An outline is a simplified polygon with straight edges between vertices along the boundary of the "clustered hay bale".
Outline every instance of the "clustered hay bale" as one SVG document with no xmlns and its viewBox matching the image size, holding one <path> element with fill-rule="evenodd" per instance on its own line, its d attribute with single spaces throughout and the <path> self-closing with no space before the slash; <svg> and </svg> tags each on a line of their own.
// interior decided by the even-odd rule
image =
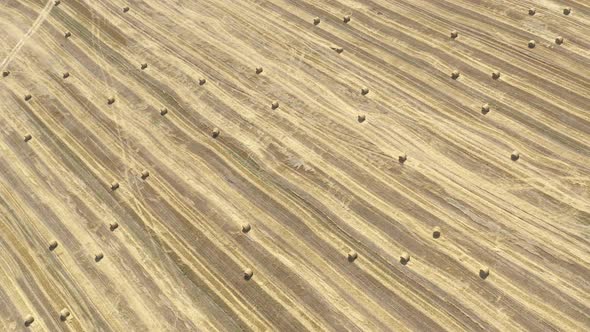
<svg viewBox="0 0 590 332">
<path fill-rule="evenodd" d="M 123 8 L 123 12 L 125 13 L 129 11 L 130 9 L 130 7 L 126 6 L 124 7 Z"/>
<path fill-rule="evenodd" d="M 168 113 L 168 109 L 165 107 L 164 107 L 160 109 L 160 115 L 164 116 L 165 115 Z"/>
<path fill-rule="evenodd" d="M 120 225 L 116 222 L 111 222 L 109 225 L 110 232 L 111 231 L 115 231 L 119 226 Z"/>
<path fill-rule="evenodd" d="M 318 25 L 320 22 L 321 21 L 319 17 L 315 17 L 313 20 L 313 23 L 314 25 Z"/>
<path fill-rule="evenodd" d="M 437 227 L 434 227 L 432 231 L 433 237 L 433 238 L 437 239 L 440 238 L 441 234 L 441 230 L 439 226 L 435 226 Z"/>
<path fill-rule="evenodd" d="M 451 74 L 451 78 L 455 80 L 459 78 L 460 76 L 460 72 L 458 70 L 454 70 Z"/>
<path fill-rule="evenodd" d="M 484 114 L 486 114 L 490 111 L 490 107 L 488 103 L 484 103 L 486 104 L 483 104 L 481 108 L 481 112 Z"/>
<path fill-rule="evenodd" d="M 345 15 L 343 18 L 343 22 L 346 23 L 350 22 L 351 18 L 351 16 L 349 15 Z"/>
<path fill-rule="evenodd" d="M 59 313 L 60 320 L 65 322 L 70 315 L 70 314 L 69 310 L 67 308 L 63 308 Z"/>
<path fill-rule="evenodd" d="M 115 101 L 115 97 L 110 97 L 107 99 L 107 103 L 110 105 L 114 103 Z"/>
<path fill-rule="evenodd" d="M 279 102 L 277 101 L 273 101 L 271 105 L 271 108 L 274 110 L 278 108 L 279 108 Z"/>
<path fill-rule="evenodd" d="M 148 178 L 150 174 L 148 170 L 143 170 L 141 173 L 141 178 L 145 180 L 146 179 Z"/>
<path fill-rule="evenodd" d="M 556 36 L 555 43 L 559 45 L 563 44 L 564 40 L 564 38 L 560 36 L 558 36 L 557 38 Z"/>
<path fill-rule="evenodd" d="M 111 190 L 113 191 L 119 188 L 119 186 L 120 186 L 118 182 L 114 181 L 113 181 L 110 186 Z"/>
<path fill-rule="evenodd" d="M 361 90 L 361 94 L 363 95 L 367 95 L 369 92 L 369 88 L 367 87 L 363 87 Z"/>
<path fill-rule="evenodd" d="M 253 274 L 253 270 L 249 268 L 247 268 L 243 270 L 244 277 L 245 280 L 250 280 L 252 278 Z"/>
<path fill-rule="evenodd" d="M 458 36 L 458 31 L 454 30 L 452 30 L 450 35 L 451 37 L 451 39 L 456 39 Z"/>
<path fill-rule="evenodd" d="M 49 247 L 48 247 L 50 251 L 52 251 L 56 249 L 58 245 L 58 242 L 55 240 L 53 240 L 49 242 Z"/>
<path fill-rule="evenodd" d="M 32 95 L 30 94 L 25 94 L 24 99 L 25 101 L 29 101 L 32 97 Z"/>
<path fill-rule="evenodd" d="M 358 115 L 357 119 L 359 123 L 363 123 L 366 119 L 366 116 L 364 115 Z"/>
<path fill-rule="evenodd" d="M 535 40 L 530 40 L 528 43 L 528 47 L 532 49 L 533 48 L 535 48 L 536 44 Z"/>
<path fill-rule="evenodd" d="M 486 279 L 489 275 L 490 274 L 490 270 L 489 267 L 485 266 L 485 267 L 480 268 L 479 275 L 482 279 Z"/>
<path fill-rule="evenodd" d="M 62 77 L 65 79 L 69 77 L 70 75 L 70 73 L 66 71 L 66 72 L 63 73 Z"/>
<path fill-rule="evenodd" d="M 30 134 L 26 134 L 24 137 L 24 141 L 27 142 L 31 140 L 32 139 L 32 135 Z"/>
<path fill-rule="evenodd" d="M 571 12 L 572 11 L 570 7 L 567 7 L 563 9 L 563 14 L 565 15 L 569 15 Z"/>
<path fill-rule="evenodd" d="M 99 262 L 100 261 L 104 258 L 104 254 L 101 252 L 99 252 L 95 254 L 95 262 Z"/>
<path fill-rule="evenodd" d="M 142 71 L 143 70 L 145 69 L 149 66 L 148 65 L 147 63 L 142 63 L 140 67 Z"/>
<path fill-rule="evenodd" d="M 256 74 L 261 74 L 263 72 L 263 68 L 261 66 L 257 66 L 259 67 L 256 67 L 255 72 L 256 70 Z"/>
<path fill-rule="evenodd" d="M 406 265 L 410 260 L 410 256 L 407 252 L 403 252 L 400 256 L 400 263 L 404 265 Z"/>
<path fill-rule="evenodd" d="M 403 164 L 405 161 L 406 163 L 407 158 L 407 154 L 403 153 L 405 154 L 401 154 L 398 158 L 398 161 Z"/>
<path fill-rule="evenodd" d="M 29 327 L 34 321 L 35 320 L 33 316 L 29 314 L 30 315 L 27 315 L 24 319 L 24 325 L 27 327 Z"/>
<path fill-rule="evenodd" d="M 64 35 L 66 39 L 70 37 L 72 36 L 70 35 L 72 35 L 70 31 L 66 31 L 64 34 Z"/>
<path fill-rule="evenodd" d="M 10 71 L 6 70 L 2 72 L 2 76 L 5 77 L 7 77 L 10 73 Z"/>
<path fill-rule="evenodd" d="M 217 138 L 218 137 L 220 133 L 220 129 L 218 128 L 214 128 L 212 131 L 211 135 L 213 138 Z"/>
<path fill-rule="evenodd" d="M 204 78 L 199 78 L 199 85 L 204 85 L 206 83 L 206 79 Z"/>
<path fill-rule="evenodd" d="M 515 161 L 519 159 L 520 157 L 520 156 L 519 152 L 515 150 L 511 154 L 511 160 Z"/>
<path fill-rule="evenodd" d="M 532 7 L 533 8 L 529 8 L 528 13 L 530 16 L 534 16 L 536 13 L 536 8 Z"/>
<path fill-rule="evenodd" d="M 498 80 L 501 76 L 501 75 L 500 71 L 496 71 L 492 72 L 492 77 L 494 80 Z"/>
<path fill-rule="evenodd" d="M 349 262 L 351 262 L 355 261 L 358 257 L 358 253 L 356 251 L 352 250 L 351 249 L 348 253 L 347 257 Z"/>
<path fill-rule="evenodd" d="M 251 229 L 251 225 L 249 223 L 246 223 L 242 224 L 242 232 L 244 233 L 248 233 Z"/>
</svg>

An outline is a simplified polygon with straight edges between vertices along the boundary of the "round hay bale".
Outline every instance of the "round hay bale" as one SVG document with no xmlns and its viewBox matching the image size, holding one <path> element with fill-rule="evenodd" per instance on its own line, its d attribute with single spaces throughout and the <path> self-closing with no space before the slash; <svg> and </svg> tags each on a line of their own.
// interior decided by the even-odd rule
<svg viewBox="0 0 590 332">
<path fill-rule="evenodd" d="M 65 79 L 68 78 L 70 75 L 70 73 L 66 71 L 67 72 L 64 72 L 62 76 L 64 80 Z"/>
<path fill-rule="evenodd" d="M 454 70 L 451 74 L 451 78 L 455 80 L 459 78 L 460 76 L 460 72 L 458 70 Z"/>
<path fill-rule="evenodd" d="M 205 84 L 206 83 L 206 79 L 204 78 L 199 78 L 199 85 L 201 85 L 201 86 Z"/>
<path fill-rule="evenodd" d="M 532 49 L 533 48 L 535 48 L 536 44 L 535 40 L 530 40 L 528 43 L 528 47 Z"/>
<path fill-rule="evenodd" d="M 145 69 L 149 66 L 148 65 L 147 63 L 142 63 L 140 67 L 142 71 L 143 70 Z"/>
<path fill-rule="evenodd" d="M 364 115 L 358 115 L 357 119 L 359 123 L 363 123 L 366 119 L 366 116 Z"/>
<path fill-rule="evenodd" d="M 338 53 L 339 54 L 340 54 L 345 50 L 341 47 L 333 47 L 332 49 Z"/>
<path fill-rule="evenodd" d="M 500 71 L 496 71 L 492 72 L 492 77 L 494 80 L 498 80 L 501 76 L 501 75 Z"/>
<path fill-rule="evenodd" d="M 57 6 L 55 7 L 59 6 L 60 2 L 61 4 L 61 0 L 55 0 L 54 2 L 54 6 Z"/>
<path fill-rule="evenodd" d="M 245 281 L 246 280 L 250 280 L 253 276 L 253 270 L 249 268 L 245 268 L 243 272 L 244 276 Z"/>
<path fill-rule="evenodd" d="M 321 20 L 320 19 L 319 17 L 315 17 L 313 20 L 313 24 L 315 25 L 319 25 Z"/>
<path fill-rule="evenodd" d="M 110 97 L 107 99 L 107 103 L 110 105 L 114 103 L 115 101 L 115 97 Z"/>
<path fill-rule="evenodd" d="M 119 226 L 120 225 L 116 222 L 112 222 L 109 224 L 109 228 L 111 232 L 116 230 Z"/>
<path fill-rule="evenodd" d="M 59 317 L 61 321 L 66 321 L 69 316 L 70 316 L 70 312 L 67 308 L 63 308 L 59 313 Z"/>
<path fill-rule="evenodd" d="M 519 152 L 515 150 L 511 154 L 511 160 L 516 161 L 520 158 L 520 156 Z"/>
<path fill-rule="evenodd" d="M 367 95 L 369 92 L 369 88 L 367 87 L 363 87 L 361 90 L 361 94 L 363 95 Z"/>
<path fill-rule="evenodd" d="M 29 314 L 30 315 L 25 316 L 24 321 L 24 325 L 27 327 L 31 325 L 34 321 L 35 320 L 33 316 Z"/>
<path fill-rule="evenodd" d="M 271 105 L 271 107 L 273 110 L 277 110 L 275 109 L 279 108 L 279 102 L 277 101 L 273 101 Z"/>
<path fill-rule="evenodd" d="M 248 233 L 251 229 L 251 225 L 248 223 L 243 223 L 241 229 L 242 227 L 242 232 L 244 233 Z"/>
<path fill-rule="evenodd" d="M 48 247 L 50 251 L 52 251 L 56 249 L 58 245 L 58 242 L 55 240 L 51 240 Z"/>
<path fill-rule="evenodd" d="M 556 36 L 555 43 L 559 45 L 563 44 L 564 40 L 564 38 L 560 36 L 558 36 L 557 38 Z"/>
<path fill-rule="evenodd" d="M 217 138 L 219 136 L 220 132 L 219 128 L 214 128 L 212 131 L 211 135 L 213 138 Z"/>
<path fill-rule="evenodd" d="M 110 187 L 112 191 L 113 191 L 119 188 L 119 186 L 120 186 L 118 182 L 115 181 L 111 183 Z"/>
<path fill-rule="evenodd" d="M 24 96 L 24 100 L 26 101 L 30 101 L 28 100 L 32 99 L 32 95 L 30 94 L 25 94 Z"/>
<path fill-rule="evenodd" d="M 348 261 L 351 262 L 355 261 L 358 257 L 358 253 L 356 251 L 352 250 L 350 250 L 347 255 Z"/>
<path fill-rule="evenodd" d="M 2 72 L 2 76 L 5 77 L 9 76 L 10 72 L 11 71 L 6 70 Z"/>
<path fill-rule="evenodd" d="M 27 142 L 31 140 L 32 139 L 32 135 L 30 134 L 26 134 L 24 137 L 24 141 Z"/>
<path fill-rule="evenodd" d="M 404 163 L 407 161 L 407 154 L 403 153 L 405 154 L 401 154 L 398 158 L 398 161 L 403 164 Z"/>
<path fill-rule="evenodd" d="M 64 35 L 66 39 L 71 37 L 72 35 L 70 31 L 66 31 L 64 34 Z"/>
<path fill-rule="evenodd" d="M 99 252 L 95 254 L 95 262 L 99 262 L 100 261 L 104 258 L 104 254 L 101 252 Z"/>
<path fill-rule="evenodd" d="M 488 103 L 486 103 L 482 105 L 481 110 L 482 113 L 485 114 L 489 113 L 490 109 L 490 107 Z"/>
<path fill-rule="evenodd" d="M 405 252 L 403 252 L 400 256 L 400 263 L 404 265 L 405 265 L 410 261 L 410 257 L 409 253 Z"/>
<path fill-rule="evenodd" d="M 127 13 L 130 9 L 130 7 L 126 6 L 124 7 L 122 8 L 124 9 L 122 9 L 124 13 Z"/>
<path fill-rule="evenodd" d="M 435 226 L 437 227 L 434 227 L 432 231 L 433 237 L 433 238 L 437 239 L 440 238 L 441 234 L 441 230 L 439 226 Z"/>
<path fill-rule="evenodd" d="M 350 15 L 346 15 L 343 17 L 343 21 L 346 25 L 346 23 L 350 22 L 351 18 L 351 16 Z"/>
<path fill-rule="evenodd" d="M 482 279 L 486 279 L 489 275 L 490 274 L 490 270 L 489 267 L 485 266 L 485 267 L 480 268 L 479 275 Z"/>
<path fill-rule="evenodd" d="M 458 38 L 458 31 L 454 30 L 453 31 L 452 30 L 450 34 L 451 38 L 451 39 L 455 39 Z"/>
<path fill-rule="evenodd" d="M 563 14 L 566 15 L 570 15 L 570 14 L 572 10 L 570 7 L 567 7 L 563 9 Z"/>
<path fill-rule="evenodd" d="M 164 116 L 165 115 L 168 113 L 168 109 L 165 107 L 164 107 L 160 109 L 160 115 Z"/>
<path fill-rule="evenodd" d="M 534 16 L 536 13 L 536 8 L 532 7 L 533 8 L 529 8 L 528 13 L 530 16 Z"/>
<path fill-rule="evenodd" d="M 150 174 L 148 170 L 143 170 L 141 173 L 141 178 L 144 180 L 148 178 Z"/>
<path fill-rule="evenodd" d="M 256 70 L 256 74 L 261 74 L 263 72 L 263 68 L 261 66 L 257 66 L 259 67 L 256 67 L 255 72 Z"/>
</svg>

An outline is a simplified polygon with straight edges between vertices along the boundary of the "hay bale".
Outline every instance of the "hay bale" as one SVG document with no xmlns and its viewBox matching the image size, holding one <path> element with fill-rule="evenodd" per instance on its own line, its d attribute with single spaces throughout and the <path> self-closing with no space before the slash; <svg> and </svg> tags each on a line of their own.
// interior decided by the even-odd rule
<svg viewBox="0 0 590 332">
<path fill-rule="evenodd" d="M 201 86 L 205 84 L 206 83 L 206 79 L 204 78 L 199 78 L 199 85 L 201 85 Z"/>
<path fill-rule="evenodd" d="M 369 92 L 369 88 L 367 87 L 363 87 L 361 90 L 361 94 L 363 95 L 367 95 Z"/>
<path fill-rule="evenodd" d="M 2 72 L 2 76 L 5 77 L 9 76 L 10 72 L 11 71 L 6 70 Z"/>
<path fill-rule="evenodd" d="M 555 43 L 559 45 L 563 44 L 564 40 L 564 38 L 560 36 L 558 36 L 557 38 L 556 36 Z"/>
<path fill-rule="evenodd" d="M 248 233 L 251 229 L 251 225 L 248 223 L 243 223 L 241 229 L 242 227 L 242 232 L 244 233 Z"/>
<path fill-rule="evenodd" d="M 433 238 L 437 239 L 440 238 L 441 234 L 441 230 L 440 227 L 436 226 L 437 227 L 434 227 L 432 231 L 433 237 Z"/>
<path fill-rule="evenodd" d="M 275 109 L 279 108 L 279 102 L 277 101 L 273 101 L 271 105 L 271 107 L 273 110 L 277 110 Z"/>
<path fill-rule="evenodd" d="M 341 54 L 342 53 L 344 49 L 341 47 L 333 47 L 331 48 L 339 54 Z"/>
<path fill-rule="evenodd" d="M 410 260 L 410 256 L 407 252 L 403 252 L 400 256 L 400 263 L 404 265 L 406 265 Z"/>
<path fill-rule="evenodd" d="M 459 78 L 460 76 L 460 72 L 458 70 L 454 70 L 451 74 L 451 78 L 455 80 Z"/>
<path fill-rule="evenodd" d="M 407 154 L 403 153 L 405 154 L 401 154 L 398 158 L 398 161 L 403 164 L 405 161 L 406 163 L 407 158 Z"/>
<path fill-rule="evenodd" d="M 537 45 L 536 44 L 535 40 L 530 40 L 528 43 L 528 47 L 532 49 L 533 48 Z"/>
<path fill-rule="evenodd" d="M 496 71 L 492 72 L 492 77 L 494 80 L 498 80 L 501 76 L 501 75 L 500 71 Z"/>
<path fill-rule="evenodd" d="M 68 78 L 70 75 L 70 73 L 66 71 L 67 72 L 64 72 L 62 76 L 64 80 L 65 79 Z"/>
<path fill-rule="evenodd" d="M 109 228 L 111 232 L 116 230 L 119 226 L 120 225 L 116 222 L 112 222 L 109 224 Z"/>
<path fill-rule="evenodd" d="M 490 270 L 489 267 L 485 266 L 485 267 L 480 268 L 479 275 L 482 279 L 486 279 L 489 275 L 490 274 Z"/>
<path fill-rule="evenodd" d="M 24 96 L 24 100 L 26 101 L 30 101 L 28 100 L 32 99 L 32 95 L 30 94 L 25 94 Z"/>
<path fill-rule="evenodd" d="M 55 7 L 59 6 L 60 3 L 61 5 L 61 0 L 55 0 L 54 2 L 54 6 L 57 6 Z"/>
<path fill-rule="evenodd" d="M 141 173 L 141 178 L 144 180 L 148 178 L 150 174 L 148 170 L 143 170 Z"/>
<path fill-rule="evenodd" d="M 160 115 L 164 116 L 165 115 L 168 113 L 168 109 L 165 107 L 164 107 L 160 109 Z"/>
<path fill-rule="evenodd" d="M 140 67 L 142 71 L 143 70 L 145 69 L 149 66 L 148 65 L 147 63 L 142 63 Z"/>
<path fill-rule="evenodd" d="M 110 97 L 107 99 L 107 103 L 110 105 L 114 103 L 115 101 L 115 97 Z"/>
<path fill-rule="evenodd" d="M 572 10 L 570 7 L 567 7 L 563 9 L 563 14 L 566 15 L 570 15 L 570 14 Z"/>
<path fill-rule="evenodd" d="M 243 271 L 244 277 L 245 280 L 250 280 L 253 276 L 253 270 L 249 268 L 247 268 Z"/>
<path fill-rule="evenodd" d="M 458 31 L 454 30 L 453 31 L 452 30 L 450 34 L 451 38 L 452 39 L 456 39 L 458 36 Z"/>
<path fill-rule="evenodd" d="M 313 20 L 313 24 L 315 25 L 319 25 L 321 20 L 320 19 L 319 17 L 315 17 Z"/>
<path fill-rule="evenodd" d="M 123 8 L 123 12 L 126 13 L 130 10 L 130 7 L 126 6 L 124 7 Z"/>
<path fill-rule="evenodd" d="M 32 135 L 30 134 L 26 134 L 24 137 L 24 141 L 27 142 L 31 140 L 32 139 Z"/>
<path fill-rule="evenodd" d="M 217 138 L 219 136 L 220 132 L 219 128 L 214 128 L 212 131 L 211 135 L 213 138 Z"/>
<path fill-rule="evenodd" d="M 359 123 L 363 123 L 366 119 L 366 116 L 364 115 L 358 115 L 357 119 Z"/>
<path fill-rule="evenodd" d="M 256 74 L 261 74 L 263 72 L 263 68 L 260 66 L 255 68 L 257 69 L 255 70 Z"/>
<path fill-rule="evenodd" d="M 70 316 L 70 312 L 67 308 L 63 308 L 59 313 L 60 320 L 62 321 L 66 321 L 69 316 Z"/>
<path fill-rule="evenodd" d="M 484 114 L 486 114 L 490 111 L 490 107 L 488 103 L 484 103 L 486 104 L 483 104 L 481 108 L 481 112 Z"/>
<path fill-rule="evenodd" d="M 350 22 L 351 18 L 351 16 L 350 15 L 346 15 L 343 17 L 343 21 L 346 25 L 346 23 Z"/>
<path fill-rule="evenodd" d="M 528 13 L 530 16 L 534 16 L 536 13 L 536 8 L 532 7 L 530 9 L 529 7 Z"/>
<path fill-rule="evenodd" d="M 52 251 L 57 248 L 58 244 L 59 243 L 55 240 L 51 240 L 48 247 L 50 251 Z"/>
<path fill-rule="evenodd" d="M 347 255 L 348 261 L 351 262 L 355 261 L 358 257 L 358 253 L 356 251 L 352 250 L 350 250 Z"/>
<path fill-rule="evenodd" d="M 29 314 L 30 315 L 25 316 L 24 321 L 24 325 L 27 327 L 29 327 L 34 321 L 35 320 L 33 316 Z"/>
<path fill-rule="evenodd" d="M 99 252 L 95 254 L 95 262 L 99 262 L 100 261 L 104 258 L 104 254 L 101 252 Z"/>
<path fill-rule="evenodd" d="M 64 34 L 64 35 L 66 39 L 71 37 L 71 35 L 72 35 L 70 31 L 66 31 Z"/>
<path fill-rule="evenodd" d="M 119 188 L 119 186 L 120 186 L 118 182 L 115 181 L 111 183 L 110 187 L 112 191 L 113 191 Z"/>
<path fill-rule="evenodd" d="M 520 158 L 520 156 L 519 152 L 515 150 L 511 154 L 511 160 L 516 161 Z"/>
</svg>

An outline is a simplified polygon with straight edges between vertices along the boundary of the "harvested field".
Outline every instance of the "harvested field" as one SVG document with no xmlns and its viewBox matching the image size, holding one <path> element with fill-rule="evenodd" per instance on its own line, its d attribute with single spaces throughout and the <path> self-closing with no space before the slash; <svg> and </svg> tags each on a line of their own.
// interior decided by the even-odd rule
<svg viewBox="0 0 590 332">
<path fill-rule="evenodd" d="M 239 331 L 363 330 L 367 331 L 590 330 L 590 2 L 583 0 L 168 0 L 8 0 L 0 3 L 0 289 L 0 331 Z"/>
</svg>

